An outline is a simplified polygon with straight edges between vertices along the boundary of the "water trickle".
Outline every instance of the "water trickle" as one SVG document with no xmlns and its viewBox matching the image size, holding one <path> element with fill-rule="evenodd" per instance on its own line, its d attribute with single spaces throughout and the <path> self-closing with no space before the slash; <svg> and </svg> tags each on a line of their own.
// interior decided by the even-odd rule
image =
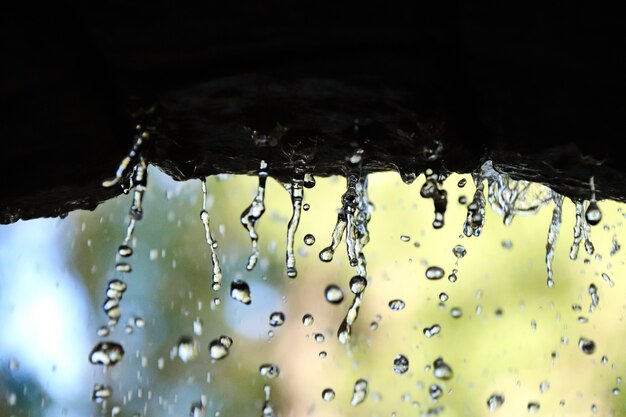
<svg viewBox="0 0 626 417">
<path fill-rule="evenodd" d="M 225 358 L 229 353 L 229 349 L 232 344 L 232 339 L 227 336 L 221 336 L 217 339 L 211 341 L 208 348 L 211 359 L 215 360 L 219 360 Z"/>
<path fill-rule="evenodd" d="M 597 287 L 593 283 L 589 285 L 588 292 L 591 299 L 591 300 L 589 308 L 589 313 L 591 313 L 598 307 L 599 301 L 599 297 Z"/>
<path fill-rule="evenodd" d="M 333 284 L 329 284 L 325 289 L 324 294 L 325 292 L 325 297 L 328 302 L 332 304 L 340 304 L 344 298 L 344 294 L 341 288 Z"/>
<path fill-rule="evenodd" d="M 447 193 L 444 189 L 440 189 L 438 185 L 440 176 L 434 172 L 426 175 L 426 180 L 420 191 L 420 195 L 424 198 L 428 198 L 432 199 L 434 204 L 435 218 L 432 224 L 434 229 L 438 229 L 444 227 L 444 217 L 447 206 Z"/>
<path fill-rule="evenodd" d="M 305 314 L 302 319 L 302 322 L 305 327 L 309 327 L 309 326 L 313 325 L 314 321 L 314 317 L 310 314 Z"/>
<path fill-rule="evenodd" d="M 351 336 L 351 332 L 352 326 L 357 318 L 362 300 L 362 296 L 365 292 L 360 293 L 355 295 L 352 303 L 344 319 L 340 325 L 337 334 L 337 336 L 341 344 L 347 344 L 350 340 Z"/>
<path fill-rule="evenodd" d="M 474 236 L 478 237 L 481 233 L 484 225 L 485 211 L 485 202 L 483 178 L 482 173 L 473 173 L 472 176 L 476 189 L 472 202 L 468 206 L 468 210 L 463 231 L 466 237 Z"/>
<path fill-rule="evenodd" d="M 399 299 L 395 299 L 390 301 L 389 301 L 388 305 L 391 310 L 395 311 L 399 311 L 404 309 L 405 307 L 405 303 L 403 300 Z"/>
<path fill-rule="evenodd" d="M 433 375 L 437 378 L 443 380 L 448 380 L 452 379 L 453 375 L 453 370 L 448 364 L 444 362 L 443 358 L 439 357 L 433 363 Z"/>
<path fill-rule="evenodd" d="M 445 274 L 445 272 L 441 267 L 435 266 L 431 266 L 426 269 L 425 274 L 426 278 L 430 280 L 438 280 L 442 278 Z"/>
<path fill-rule="evenodd" d="M 102 182 L 102 186 L 108 188 L 120 183 L 127 171 L 131 163 L 135 162 L 140 155 L 141 150 L 149 139 L 150 135 L 147 131 L 143 131 L 135 137 L 135 141 L 127 156 L 123 158 L 118 167 L 115 174 L 115 177 L 108 179 Z"/>
<path fill-rule="evenodd" d="M 315 236 L 312 234 L 306 234 L 304 237 L 304 243 L 308 246 L 310 246 L 314 244 L 315 242 Z"/>
<path fill-rule="evenodd" d="M 405 355 L 399 354 L 394 358 L 393 365 L 393 369 L 396 374 L 401 375 L 408 371 L 409 367 L 409 362 Z"/>
<path fill-rule="evenodd" d="M 321 395 L 323 400 L 326 401 L 332 401 L 335 397 L 335 391 L 331 388 L 327 388 L 323 390 Z"/>
<path fill-rule="evenodd" d="M 221 287 L 222 277 L 223 279 L 219 258 L 216 251 L 217 243 L 213 238 L 210 228 L 210 218 L 206 209 L 207 193 L 206 181 L 203 179 L 201 180 L 203 197 L 203 204 L 200 216 L 205 232 L 205 238 L 211 254 L 212 266 L 212 289 L 217 292 Z"/>
<path fill-rule="evenodd" d="M 177 344 L 177 353 L 182 362 L 186 363 L 190 361 L 196 357 L 198 353 L 198 348 L 197 343 L 192 337 L 188 336 L 182 336 L 179 340 Z"/>
<path fill-rule="evenodd" d="M 257 193 L 252 202 L 243 212 L 240 218 L 240 222 L 248 232 L 252 246 L 252 252 L 249 257 L 246 268 L 249 272 L 254 268 L 258 260 L 259 255 L 258 240 L 258 234 L 256 230 L 256 224 L 265 211 L 264 199 L 266 183 L 268 175 L 267 168 L 267 164 L 265 161 L 261 161 L 258 175 L 259 179 L 259 183 Z"/>
<path fill-rule="evenodd" d="M 283 325 L 285 321 L 285 314 L 282 312 L 272 312 L 269 318 L 269 322 L 270 326 L 274 327 L 278 327 Z"/>
<path fill-rule="evenodd" d="M 596 346 L 594 341 L 580 336 L 578 345 L 580 350 L 584 353 L 587 354 L 592 354 L 595 352 L 595 348 Z"/>
<path fill-rule="evenodd" d="M 441 326 L 437 324 L 434 324 L 433 326 L 427 327 L 423 329 L 423 334 L 427 337 L 429 338 L 441 332 Z"/>
<path fill-rule="evenodd" d="M 252 303 L 251 292 L 249 286 L 246 281 L 240 280 L 235 280 L 231 282 L 230 291 L 231 298 L 244 304 L 248 305 Z"/>
<path fill-rule="evenodd" d="M 299 224 L 302 208 L 302 203 L 304 192 L 303 184 L 304 180 L 304 174 L 300 167 L 296 167 L 294 178 L 290 184 L 284 184 L 285 188 L 290 194 L 292 205 L 292 215 L 287 228 L 287 237 L 286 262 L 287 276 L 290 278 L 294 278 L 297 276 L 296 261 L 294 249 L 295 239 L 295 235 Z"/>
<path fill-rule="evenodd" d="M 551 289 L 554 285 L 552 263 L 554 256 L 555 245 L 560 231 L 561 220 L 562 216 L 562 210 L 563 196 L 553 192 L 553 198 L 555 205 L 553 211 L 551 222 L 549 227 L 546 248 L 547 285 Z"/>
<path fill-rule="evenodd" d="M 95 384 L 92 390 L 92 397 L 91 395 L 92 401 L 97 403 L 101 403 L 111 397 L 113 392 L 112 387 L 100 384 Z"/>
<path fill-rule="evenodd" d="M 122 360 L 125 352 L 122 346 L 117 343 L 108 341 L 110 342 L 99 342 L 92 350 L 89 355 L 89 362 L 95 365 L 113 366 Z"/>
<path fill-rule="evenodd" d="M 274 364 L 267 363 L 265 364 L 260 365 L 259 370 L 259 374 L 264 377 L 271 379 L 277 378 L 280 374 L 280 370 L 278 366 Z"/>
<path fill-rule="evenodd" d="M 368 391 L 368 384 L 367 380 L 363 379 L 358 379 L 355 383 L 351 400 L 351 404 L 353 407 L 358 405 L 364 402 L 367 397 Z"/>
<path fill-rule="evenodd" d="M 493 412 L 503 405 L 505 398 L 503 394 L 498 393 L 494 393 L 488 398 L 487 403 L 490 412 Z"/>
</svg>

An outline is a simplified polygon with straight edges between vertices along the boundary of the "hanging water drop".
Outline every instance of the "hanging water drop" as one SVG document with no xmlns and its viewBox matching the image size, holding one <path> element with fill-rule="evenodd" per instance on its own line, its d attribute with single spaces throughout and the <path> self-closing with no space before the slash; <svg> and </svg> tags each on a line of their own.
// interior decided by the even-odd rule
<svg viewBox="0 0 626 417">
<path fill-rule="evenodd" d="M 99 342 L 92 350 L 89 355 L 89 362 L 95 365 L 112 366 L 123 360 L 124 355 L 124 349 L 120 344 L 113 342 Z"/>
<path fill-rule="evenodd" d="M 325 292 L 325 297 L 328 302 L 332 304 L 339 304 L 344 300 L 344 295 L 342 289 L 336 285 L 330 283 L 325 289 L 324 294 Z"/>
<path fill-rule="evenodd" d="M 405 355 L 399 354 L 394 358 L 393 365 L 393 369 L 396 374 L 401 375 L 408 371 L 409 367 L 409 362 Z"/>
<path fill-rule="evenodd" d="M 256 224 L 265 211 L 264 199 L 266 183 L 268 175 L 266 162 L 262 160 L 260 164 L 260 167 L 258 175 L 259 179 L 259 183 L 257 193 L 252 202 L 243 212 L 240 217 L 240 222 L 248 232 L 252 246 L 252 252 L 249 257 L 246 268 L 249 272 L 254 268 L 258 260 L 259 255 L 258 240 L 259 238 L 256 229 Z"/>
<path fill-rule="evenodd" d="M 602 219 L 602 215 L 597 203 L 595 201 L 591 201 L 589 204 L 585 213 L 585 218 L 588 224 L 594 226 L 600 223 L 601 219 Z"/>
<path fill-rule="evenodd" d="M 249 286 L 246 281 L 240 280 L 235 280 L 231 282 L 230 291 L 231 298 L 244 304 L 247 305 L 251 304 L 252 300 L 251 296 L 251 292 Z"/>
<path fill-rule="evenodd" d="M 274 327 L 278 327 L 283 325 L 285 321 L 285 314 L 282 312 L 274 312 L 270 314 L 269 322 L 270 326 Z"/>
</svg>

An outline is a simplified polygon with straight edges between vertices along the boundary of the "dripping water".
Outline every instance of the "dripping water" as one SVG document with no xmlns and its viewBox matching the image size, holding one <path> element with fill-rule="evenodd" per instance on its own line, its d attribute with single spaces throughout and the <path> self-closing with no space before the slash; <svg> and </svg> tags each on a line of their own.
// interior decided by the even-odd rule
<svg viewBox="0 0 626 417">
<path fill-rule="evenodd" d="M 553 211 L 551 222 L 549 227 L 546 248 L 547 285 L 551 289 L 554 285 L 552 263 L 554 257 L 555 245 L 559 234 L 562 215 L 562 210 L 563 196 L 553 192 L 553 198 L 555 205 Z"/>
<path fill-rule="evenodd" d="M 256 224 L 265 211 L 264 199 L 266 183 L 268 174 L 267 169 L 267 163 L 262 160 L 260 164 L 260 167 L 258 175 L 259 179 L 259 183 L 257 193 L 252 202 L 244 211 L 240 218 L 240 222 L 247 229 L 252 245 L 252 252 L 249 257 L 246 268 L 249 272 L 254 268 L 258 260 L 259 255 L 258 240 L 258 234 L 256 230 Z"/>
<path fill-rule="evenodd" d="M 472 202 L 468 206 L 468 210 L 465 223 L 464 224 L 464 234 L 468 237 L 474 236 L 478 237 L 481 233 L 484 225 L 485 213 L 485 203 L 484 190 L 483 177 L 482 173 L 473 173 L 472 176 L 476 189 Z"/>
<path fill-rule="evenodd" d="M 420 195 L 424 198 L 428 198 L 433 200 L 435 216 L 432 224 L 434 229 L 441 229 L 444 225 L 444 217 L 447 207 L 447 191 L 438 187 L 441 182 L 443 177 L 433 172 L 426 172 L 426 180 L 420 191 Z"/>
<path fill-rule="evenodd" d="M 207 193 L 206 180 L 202 179 L 201 181 L 203 197 L 203 202 L 202 209 L 200 213 L 200 217 L 205 231 L 205 238 L 210 250 L 213 268 L 212 269 L 212 289 L 217 292 L 221 287 L 222 277 L 222 273 L 218 255 L 216 251 L 217 243 L 213 238 L 210 228 L 210 218 L 206 209 Z"/>
<path fill-rule="evenodd" d="M 285 187 L 290 194 L 292 205 L 292 216 L 288 224 L 287 233 L 286 266 L 288 278 L 294 278 L 297 276 L 296 261 L 294 249 L 295 235 L 299 224 L 302 208 L 302 204 L 304 192 L 304 171 L 300 165 L 296 165 L 295 170 L 295 174 L 290 184 L 285 184 Z"/>
</svg>

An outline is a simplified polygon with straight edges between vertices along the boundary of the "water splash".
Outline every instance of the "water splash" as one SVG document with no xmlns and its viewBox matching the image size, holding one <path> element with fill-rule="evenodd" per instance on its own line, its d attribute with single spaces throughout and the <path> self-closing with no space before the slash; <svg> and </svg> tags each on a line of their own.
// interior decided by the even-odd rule
<svg viewBox="0 0 626 417">
<path fill-rule="evenodd" d="M 493 210 L 498 214 L 503 217 L 503 223 L 509 227 L 515 215 L 533 215 L 539 212 L 541 208 L 549 203 L 552 199 L 552 192 L 548 187 L 523 180 L 513 180 L 507 175 L 493 172 L 488 177 L 489 188 L 488 189 L 488 200 Z"/>
<path fill-rule="evenodd" d="M 258 240 L 258 234 L 256 230 L 256 223 L 265 212 L 264 200 L 266 183 L 268 174 L 267 169 L 267 163 L 262 160 L 260 164 L 260 167 L 258 175 L 259 179 L 259 183 L 257 193 L 252 202 L 244 211 L 241 216 L 240 219 L 241 224 L 247 229 L 252 245 L 252 252 L 249 257 L 246 268 L 249 272 L 254 268 L 258 260 L 259 255 Z"/>
<path fill-rule="evenodd" d="M 433 172 L 426 174 L 426 180 L 420 191 L 420 195 L 424 198 L 428 198 L 433 200 L 435 215 L 435 217 L 432 224 L 434 229 L 441 229 L 444 225 L 444 217 L 447 207 L 447 191 L 439 188 L 439 184 L 441 184 L 445 178 Z"/>
<path fill-rule="evenodd" d="M 563 196 L 553 192 L 554 207 L 551 222 L 549 227 L 546 248 L 547 285 L 551 289 L 554 285 L 552 263 L 554 257 L 555 245 L 559 234 L 562 217 L 562 212 Z"/>
<path fill-rule="evenodd" d="M 212 289 L 217 292 L 221 287 L 222 277 L 223 279 L 219 258 L 216 251 L 217 243 L 213 238 L 210 228 L 210 218 L 206 209 L 207 193 L 206 180 L 202 179 L 201 181 L 203 197 L 202 209 L 200 213 L 200 218 L 204 228 L 205 234 L 205 239 L 210 249 L 212 264 Z"/>
</svg>

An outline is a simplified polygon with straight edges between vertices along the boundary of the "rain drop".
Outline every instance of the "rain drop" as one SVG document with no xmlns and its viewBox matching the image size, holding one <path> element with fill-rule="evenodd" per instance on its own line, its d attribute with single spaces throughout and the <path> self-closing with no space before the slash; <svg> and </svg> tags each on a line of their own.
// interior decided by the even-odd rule
<svg viewBox="0 0 626 417">
<path fill-rule="evenodd" d="M 125 244 L 123 244 L 118 247 L 118 255 L 122 257 L 128 257 L 132 256 L 133 252 L 133 249 L 129 246 Z"/>
<path fill-rule="evenodd" d="M 535 413 L 539 411 L 540 409 L 540 404 L 536 402 L 529 402 L 527 406 L 528 412 L 531 413 Z"/>
<path fill-rule="evenodd" d="M 452 307 L 450 311 L 451 316 L 456 319 L 461 317 L 462 315 L 462 309 L 458 307 Z"/>
<path fill-rule="evenodd" d="M 112 387 L 100 384 L 95 384 L 92 391 L 92 401 L 97 403 L 101 403 L 112 396 Z"/>
<path fill-rule="evenodd" d="M 219 360 L 225 358 L 229 353 L 229 348 L 232 343 L 232 339 L 227 336 L 222 336 L 219 338 L 211 341 L 208 348 L 210 356 L 213 360 Z"/>
<path fill-rule="evenodd" d="M 435 400 L 439 399 L 443 394 L 443 390 L 442 389 L 439 385 L 435 384 L 431 384 L 429 387 L 429 394 L 432 399 Z"/>
<path fill-rule="evenodd" d="M 430 327 L 427 327 L 423 329 L 423 332 L 425 336 L 429 338 L 441 332 L 441 326 L 437 324 L 435 324 Z"/>
</svg>

